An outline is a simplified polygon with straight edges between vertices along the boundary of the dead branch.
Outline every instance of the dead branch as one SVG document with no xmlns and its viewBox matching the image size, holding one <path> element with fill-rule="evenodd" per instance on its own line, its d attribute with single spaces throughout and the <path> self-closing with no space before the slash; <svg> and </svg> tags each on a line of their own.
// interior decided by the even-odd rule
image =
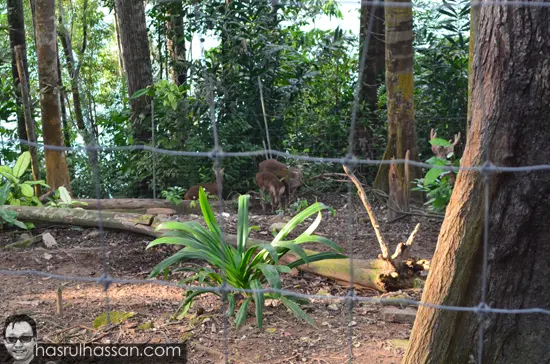
<svg viewBox="0 0 550 364">
<path fill-rule="evenodd" d="M 350 171 L 349 167 L 344 165 L 343 168 L 346 173 L 356 186 L 358 190 L 360 199 L 365 207 L 369 216 L 372 225 L 374 229 L 382 252 L 382 257 L 385 261 L 390 259 L 388 246 L 383 237 L 379 228 L 379 225 L 375 216 L 371 205 L 366 196 L 365 191 L 356 176 Z"/>
<path fill-rule="evenodd" d="M 405 243 L 398 244 L 395 253 L 390 257 L 387 243 L 384 240 L 380 231 L 379 226 L 370 204 L 366 196 L 366 194 L 361 184 L 348 167 L 344 165 L 344 170 L 348 176 L 354 183 L 358 190 L 359 196 L 367 211 L 371 220 L 371 223 L 374 229 L 379 242 L 382 254 L 378 257 L 389 262 L 398 271 L 399 264 L 396 261 L 397 259 L 404 260 L 412 244 L 420 226 L 418 223 L 415 228 Z"/>
<path fill-rule="evenodd" d="M 408 251 L 410 251 L 410 248 L 415 237 L 418 232 L 420 226 L 419 222 L 405 243 L 399 243 L 394 253 L 391 258 L 393 260 L 399 258 L 403 260 L 407 259 Z"/>
<path fill-rule="evenodd" d="M 410 235 L 405 244 L 405 245 L 410 246 L 412 245 L 412 241 L 413 242 L 415 237 L 418 232 L 420 225 L 420 223 L 418 223 L 413 231 Z"/>
<path fill-rule="evenodd" d="M 44 203 L 45 200 L 53 195 L 56 191 L 54 189 L 50 189 L 49 191 L 39 197 L 39 201 L 43 203 Z"/>
</svg>

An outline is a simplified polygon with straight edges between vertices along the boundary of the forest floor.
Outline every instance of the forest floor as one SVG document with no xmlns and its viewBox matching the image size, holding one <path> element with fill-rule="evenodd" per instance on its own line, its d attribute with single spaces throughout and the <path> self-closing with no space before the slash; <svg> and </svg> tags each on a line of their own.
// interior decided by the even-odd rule
<svg viewBox="0 0 550 364">
<path fill-rule="evenodd" d="M 222 363 L 226 347 L 230 363 L 340 363 L 348 360 L 350 341 L 355 363 L 400 363 L 413 324 L 385 321 L 382 313 L 383 307 L 372 303 L 356 303 L 351 318 L 348 307 L 339 301 L 314 300 L 305 309 L 318 326 L 313 327 L 295 317 L 281 305 L 265 307 L 264 330 L 257 330 L 252 310 L 244 326 L 236 332 L 232 326 L 227 327 L 227 340 L 225 340 L 221 300 L 209 294 L 201 296 L 182 321 L 169 320 L 181 301 L 183 291 L 179 288 L 151 284 L 129 285 L 112 284 L 106 294 L 102 285 L 38 276 L 16 276 L 0 275 L 2 294 L 0 309 L 2 323 L 9 314 L 28 313 L 37 321 L 39 342 L 156 343 L 188 341 L 189 345 L 189 363 Z M 97 229 L 85 229 L 74 227 L 48 226 L 38 228 L 33 234 L 48 232 L 57 240 L 57 247 L 47 248 L 41 243 L 28 248 L 0 249 L 0 269 L 19 270 L 32 269 L 59 275 L 99 278 L 107 268 L 112 277 L 128 279 L 146 279 L 154 266 L 172 253 L 164 247 L 143 250 L 151 238 L 131 233 L 107 231 L 102 238 Z M 358 258 L 377 258 L 379 246 L 365 211 L 358 199 L 354 199 L 351 208 L 347 205 L 348 198 L 344 195 L 324 195 L 320 201 L 335 209 L 336 217 L 325 213 L 316 233 L 328 237 L 342 246 L 346 254 Z M 378 207 L 374 210 L 392 251 L 398 242 L 406 240 L 416 224 L 422 223 L 410 255 L 431 260 L 442 220 L 420 216 L 408 216 L 390 224 L 385 222 L 385 209 Z M 304 275 L 284 275 L 283 288 L 306 294 L 322 294 L 345 295 L 346 287 L 318 276 Z M 104 327 L 95 330 L 92 325 L 95 318 L 106 311 L 106 301 L 111 310 L 136 313 L 133 317 L 108 329 Z M 249 215 L 250 225 L 257 225 L 261 228 L 250 235 L 267 241 L 271 235 L 269 228 L 274 220 L 274 215 L 263 215 L 260 208 L 252 208 Z M 226 232 L 235 234 L 237 215 L 231 204 L 226 204 L 223 227 Z M 0 247 L 20 239 L 21 232 L 7 231 L 0 234 Z M 64 317 L 56 316 L 56 291 L 61 285 L 63 289 Z M 420 299 L 421 289 L 411 289 L 403 293 L 416 300 Z M 381 295 L 377 291 L 361 290 L 358 295 L 376 297 Z M 200 219 L 198 215 L 178 216 L 179 220 Z M 311 249 L 324 250 L 312 244 Z"/>
</svg>

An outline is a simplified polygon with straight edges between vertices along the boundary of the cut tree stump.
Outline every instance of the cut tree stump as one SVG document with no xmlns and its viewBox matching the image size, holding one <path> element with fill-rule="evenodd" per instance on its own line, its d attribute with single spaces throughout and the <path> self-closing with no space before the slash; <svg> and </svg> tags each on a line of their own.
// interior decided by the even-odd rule
<svg viewBox="0 0 550 364">
<path fill-rule="evenodd" d="M 62 208 L 51 208 L 24 206 L 3 206 L 6 210 L 17 211 L 17 220 L 39 223 L 47 223 L 73 225 L 89 227 L 97 227 L 101 221 L 103 228 L 132 232 L 158 238 L 162 235 L 162 231 L 155 231 L 156 227 L 169 219 L 152 215 L 143 215 L 139 214 Z M 390 261 L 380 259 L 364 260 L 353 259 L 353 284 L 359 287 L 367 287 L 382 292 L 394 291 L 413 287 L 415 275 L 412 270 L 410 275 L 395 276 L 393 267 Z M 350 259 L 330 259 L 299 266 L 298 270 L 311 273 L 335 280 L 350 282 Z M 300 258 L 292 252 L 288 252 L 280 261 L 287 264 Z M 237 238 L 235 234 L 225 234 L 227 243 L 236 246 Z M 268 244 L 270 242 L 251 238 L 247 241 L 249 246 L 256 244 Z M 306 254 L 311 255 L 318 252 L 305 249 Z M 413 269 L 419 265 L 412 264 Z"/>
</svg>

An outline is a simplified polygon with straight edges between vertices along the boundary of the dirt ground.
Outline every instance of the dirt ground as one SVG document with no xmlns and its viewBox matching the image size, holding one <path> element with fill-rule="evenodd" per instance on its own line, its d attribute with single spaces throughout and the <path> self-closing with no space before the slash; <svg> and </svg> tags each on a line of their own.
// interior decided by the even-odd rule
<svg viewBox="0 0 550 364">
<path fill-rule="evenodd" d="M 382 316 L 382 307 L 371 303 L 355 304 L 351 317 L 347 307 L 337 301 L 315 300 L 304 308 L 318 326 L 313 327 L 295 317 L 282 305 L 265 307 L 264 330 L 257 330 L 252 310 L 244 326 L 237 331 L 230 325 L 225 339 L 221 300 L 211 295 L 202 295 L 183 321 L 169 320 L 181 301 L 183 289 L 152 284 L 126 285 L 112 284 L 106 292 L 102 285 L 38 276 L 20 276 L 0 275 L 2 287 L 1 320 L 14 313 L 28 313 L 37 321 L 39 341 L 54 342 L 142 343 L 189 342 L 189 363 L 222 363 L 226 347 L 230 363 L 340 363 L 348 360 L 351 348 L 355 363 L 400 363 L 412 326 L 410 323 L 385 322 Z M 95 229 L 66 226 L 44 226 L 33 231 L 33 235 L 49 232 L 57 242 L 57 247 L 47 249 L 41 242 L 28 248 L 0 249 L 0 269 L 17 270 L 32 269 L 60 275 L 98 278 L 107 270 L 114 277 L 128 279 L 147 279 L 150 269 L 173 252 L 164 247 L 144 250 L 151 238 L 126 232 L 107 231 L 103 236 Z M 346 254 L 355 258 L 375 258 L 379 253 L 378 243 L 364 209 L 355 198 L 350 209 L 346 195 L 325 195 L 320 201 L 335 209 L 336 217 L 325 213 L 316 233 L 328 237 L 342 246 Z M 383 233 L 393 250 L 397 243 L 406 239 L 417 223 L 422 223 L 412 250 L 412 256 L 430 259 L 434 252 L 441 220 L 420 216 L 408 216 L 390 224 L 385 223 L 385 208 L 376 207 L 376 211 Z M 330 280 L 311 275 L 285 275 L 282 288 L 308 294 L 345 295 L 346 288 Z M 106 311 L 106 303 L 112 311 L 134 312 L 134 316 L 120 324 L 94 329 L 92 325 L 95 318 Z M 269 228 L 275 219 L 273 215 L 263 215 L 260 209 L 252 208 L 249 215 L 250 225 L 258 225 L 261 229 L 252 233 L 253 237 L 269 241 Z M 228 203 L 223 218 L 225 232 L 236 234 L 236 211 Z M 20 239 L 21 231 L 5 231 L 0 236 L 0 248 Z M 59 287 L 63 288 L 64 311 L 62 318 L 56 314 L 56 293 Z M 422 292 L 418 288 L 403 292 L 418 301 Z M 361 296 L 380 296 L 376 291 L 359 291 Z M 197 215 L 175 217 L 180 220 L 201 219 Z M 310 249 L 324 250 L 316 245 L 310 245 Z"/>
</svg>

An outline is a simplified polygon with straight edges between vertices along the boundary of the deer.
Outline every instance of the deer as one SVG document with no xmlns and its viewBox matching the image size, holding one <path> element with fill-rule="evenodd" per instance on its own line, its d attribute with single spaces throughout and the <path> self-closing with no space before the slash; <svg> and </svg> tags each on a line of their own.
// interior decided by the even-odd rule
<svg viewBox="0 0 550 364">
<path fill-rule="evenodd" d="M 454 148 L 460 140 L 460 132 L 454 136 L 454 142 L 450 140 L 448 142 L 452 144 L 449 147 L 434 145 L 433 144 L 431 148 L 436 157 L 446 159 L 448 154 L 452 152 L 454 153 Z M 452 173 L 449 176 L 449 183 L 452 187 L 456 180 L 456 175 Z M 437 133 L 431 128 L 430 135 L 430 140 L 437 138 Z"/>
<path fill-rule="evenodd" d="M 221 181 L 223 176 L 224 168 L 220 169 L 219 177 L 214 168 L 212 168 L 216 176 L 216 182 L 203 183 L 193 186 L 186 192 L 184 196 L 184 200 L 197 200 L 199 195 L 199 188 L 202 187 L 205 191 L 214 196 L 218 196 L 218 181 L 221 185 Z"/>
<path fill-rule="evenodd" d="M 288 167 L 284 164 L 274 159 L 268 159 L 263 161 L 259 164 L 259 168 L 260 172 L 267 172 L 272 174 L 276 176 L 285 185 L 285 189 L 288 201 L 289 202 L 291 197 L 296 192 L 297 188 L 301 186 L 303 182 L 303 175 L 301 169 L 294 167 Z"/>
<path fill-rule="evenodd" d="M 286 189 L 285 185 L 277 176 L 272 173 L 268 172 L 258 172 L 256 175 L 256 181 L 261 190 L 265 193 L 268 193 L 271 199 L 271 213 L 275 212 L 274 211 L 274 207 L 281 208 L 281 199 Z M 261 202 L 262 209 L 265 214 L 265 203 L 262 197 Z"/>
<path fill-rule="evenodd" d="M 448 141 L 452 144 L 448 147 L 434 145 L 433 144 L 431 148 L 436 157 L 443 158 L 445 159 L 448 154 L 452 152 L 454 152 L 454 148 L 459 141 L 461 136 L 460 131 L 457 135 L 456 133 L 454 137 L 454 142 L 450 140 Z M 430 140 L 437 138 L 437 133 L 433 130 L 435 129 L 431 129 L 430 134 Z"/>
</svg>

